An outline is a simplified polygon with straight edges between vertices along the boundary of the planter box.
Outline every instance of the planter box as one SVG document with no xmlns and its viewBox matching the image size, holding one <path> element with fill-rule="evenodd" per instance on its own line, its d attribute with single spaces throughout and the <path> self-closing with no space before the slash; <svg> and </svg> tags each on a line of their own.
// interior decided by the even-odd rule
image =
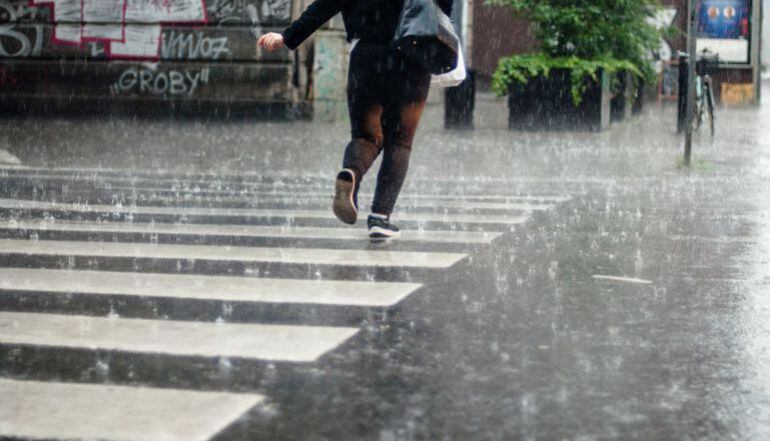
<svg viewBox="0 0 770 441">
<path fill-rule="evenodd" d="M 509 128 L 513 130 L 577 130 L 602 131 L 610 126 L 610 78 L 606 72 L 600 71 L 596 81 L 586 77 L 587 87 L 580 105 L 575 106 L 571 93 L 572 84 L 570 69 L 552 69 L 548 77 L 533 78 L 525 85 L 517 83 L 510 86 L 508 99 L 509 111 Z"/>
<path fill-rule="evenodd" d="M 445 112 L 444 123 L 446 129 L 470 130 L 474 128 L 473 119 L 475 104 L 475 71 L 468 68 L 466 79 L 459 85 L 455 87 L 450 87 L 445 89 Z"/>
<path fill-rule="evenodd" d="M 646 100 L 650 97 L 654 97 L 655 95 L 654 90 L 652 93 L 648 93 L 651 89 L 644 81 L 640 81 L 637 87 L 632 109 L 632 115 L 639 115 L 643 111 Z"/>
<path fill-rule="evenodd" d="M 632 116 L 632 108 L 634 104 L 636 92 L 632 74 L 626 71 L 623 71 L 616 74 L 619 87 L 619 92 L 611 99 L 611 121 L 613 122 L 627 120 Z"/>
</svg>

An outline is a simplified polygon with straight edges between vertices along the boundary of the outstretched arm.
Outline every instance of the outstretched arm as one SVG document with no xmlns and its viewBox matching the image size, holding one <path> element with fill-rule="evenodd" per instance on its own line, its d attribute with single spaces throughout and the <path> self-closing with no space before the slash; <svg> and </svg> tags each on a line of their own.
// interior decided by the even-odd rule
<svg viewBox="0 0 770 441">
<path fill-rule="evenodd" d="M 288 48 L 293 50 L 307 38 L 342 9 L 343 0 L 315 0 L 302 14 L 302 15 L 283 31 L 282 35 L 284 43 Z"/>
<path fill-rule="evenodd" d="M 452 8 L 453 2 L 453 0 L 437 0 L 437 3 L 440 8 L 446 15 L 451 17 Z"/>
</svg>

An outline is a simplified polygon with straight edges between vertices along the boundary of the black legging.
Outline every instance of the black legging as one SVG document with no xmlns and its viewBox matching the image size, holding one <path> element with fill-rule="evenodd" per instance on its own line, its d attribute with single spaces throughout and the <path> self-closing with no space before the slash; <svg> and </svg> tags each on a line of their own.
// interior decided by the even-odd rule
<svg viewBox="0 0 770 441">
<path fill-rule="evenodd" d="M 345 151 L 343 167 L 353 170 L 358 184 L 382 150 L 383 160 L 378 174 L 375 194 L 372 206 L 372 212 L 389 216 L 393 210 L 407 172 L 413 139 L 428 95 L 430 84 L 430 73 L 424 69 L 406 61 L 386 45 L 361 41 L 357 44 L 351 55 L 348 82 L 348 101 L 352 139 Z"/>
</svg>

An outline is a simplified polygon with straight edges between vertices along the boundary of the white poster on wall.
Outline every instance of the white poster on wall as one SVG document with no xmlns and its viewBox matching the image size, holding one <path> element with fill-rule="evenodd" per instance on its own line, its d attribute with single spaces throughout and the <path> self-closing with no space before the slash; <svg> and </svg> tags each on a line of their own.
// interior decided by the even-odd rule
<svg viewBox="0 0 770 441">
<path fill-rule="evenodd" d="M 729 63 L 748 64 L 750 59 L 751 25 L 752 8 L 750 0 L 701 0 L 698 12 L 698 27 L 697 50 L 699 54 L 705 50 L 719 55 L 721 61 Z"/>
<path fill-rule="evenodd" d="M 697 41 L 697 53 L 701 53 L 705 50 L 719 55 L 720 61 L 731 63 L 749 63 L 749 40 L 737 40 L 709 39 L 699 38 Z"/>
</svg>

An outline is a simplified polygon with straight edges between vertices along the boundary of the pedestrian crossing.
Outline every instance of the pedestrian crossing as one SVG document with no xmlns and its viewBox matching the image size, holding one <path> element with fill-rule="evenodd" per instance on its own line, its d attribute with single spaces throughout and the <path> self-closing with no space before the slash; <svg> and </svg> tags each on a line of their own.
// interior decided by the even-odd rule
<svg viewBox="0 0 770 441">
<path fill-rule="evenodd" d="M 0 343 L 8 345 L 28 345 L 46 347 L 78 348 L 150 354 L 157 353 L 174 356 L 227 357 L 271 361 L 300 362 L 312 362 L 355 335 L 359 329 L 343 327 L 287 326 L 254 324 L 208 323 L 182 321 L 44 314 L 13 312 L 0 312 Z"/>
<path fill-rule="evenodd" d="M 304 239 L 330 239 L 342 241 L 360 241 L 367 238 L 366 230 L 350 228 L 335 228 L 299 227 L 288 225 L 275 226 L 265 225 L 184 224 L 180 223 L 120 223 L 105 221 L 98 222 L 50 220 L 0 220 L 0 230 L 47 231 L 97 233 L 112 233 L 163 234 L 179 236 L 198 236 L 283 238 Z M 403 231 L 402 241 L 418 242 L 477 244 L 490 244 L 503 234 L 499 232 L 478 232 L 427 230 L 410 231 Z"/>
<path fill-rule="evenodd" d="M 328 191 L 322 192 L 296 192 L 252 191 L 245 194 L 232 195 L 232 192 L 226 192 L 219 190 L 205 190 L 183 191 L 171 189 L 155 188 L 140 189 L 129 187 L 110 187 L 111 194 L 122 196 L 126 198 L 132 197 L 147 201 L 164 202 L 171 198 L 210 204 L 222 203 L 252 205 L 257 203 L 274 205 L 287 202 L 298 203 L 305 205 L 328 205 L 332 199 Z M 546 196 L 538 197 L 530 196 L 504 197 L 488 196 L 481 196 L 458 199 L 452 198 L 447 195 L 432 195 L 418 194 L 400 198 L 400 207 L 402 211 L 414 211 L 429 203 L 440 206 L 446 209 L 465 210 L 491 210 L 510 211 L 514 210 L 535 211 L 546 211 L 554 208 L 553 203 L 564 202 L 564 197 Z M 364 203 L 372 199 L 373 194 L 362 192 L 359 196 L 359 202 Z"/>
<path fill-rule="evenodd" d="M 250 262 L 265 262 L 283 264 L 296 264 L 378 267 L 410 267 L 440 269 L 447 269 L 467 257 L 458 253 L 435 253 L 351 250 L 317 249 L 288 249 L 272 247 L 266 248 L 247 247 L 179 245 L 107 242 L 39 241 L 4 239 L 0 241 L 0 255 L 92 257 L 136 258 L 205 261 Z"/>
<path fill-rule="evenodd" d="M 280 279 L 146 273 L 99 271 L 55 270 L 31 268 L 0 268 L 0 290 L 11 292 L 40 293 L 44 292 L 71 295 L 83 294 L 111 296 L 130 296 L 142 298 L 171 298 L 195 300 L 212 300 L 232 302 L 346 305 L 366 307 L 392 307 L 421 287 L 421 284 L 411 283 Z"/>
<path fill-rule="evenodd" d="M 299 218 L 336 220 L 334 214 L 328 209 L 307 210 L 303 209 L 269 209 L 180 207 L 136 205 L 128 206 L 114 206 L 98 204 L 88 205 L 72 203 L 43 202 L 31 200 L 0 199 L 0 209 L 12 210 L 63 211 L 74 213 L 134 214 L 242 218 L 257 218 L 268 219 L 272 218 L 291 219 Z M 482 224 L 517 225 L 526 221 L 526 216 L 503 214 L 468 214 L 407 212 L 394 215 L 394 221 Z"/>
<path fill-rule="evenodd" d="M 113 184 L 122 182 L 128 183 L 137 188 L 157 186 L 159 183 L 174 187 L 203 188 L 247 187 L 253 190 L 259 186 L 285 190 L 292 188 L 327 188 L 329 183 L 327 174 L 298 177 L 296 173 L 292 171 L 254 174 L 250 173 L 234 173 L 226 171 L 220 171 L 201 173 L 171 174 L 162 174 L 151 171 L 132 171 L 128 175 L 124 170 L 104 168 L 98 169 L 65 167 L 54 170 L 44 167 L 22 166 L 24 167 L 4 166 L 0 168 L 0 177 L 8 177 L 58 180 L 85 179 L 96 180 Z M 481 179 L 481 183 L 506 186 L 517 183 L 529 184 L 553 181 L 553 178 L 544 178 L 500 176 L 475 176 Z M 451 176 L 441 179 L 434 177 L 424 179 L 417 176 L 410 178 L 411 183 L 426 183 L 432 185 L 457 184 L 457 177 Z M 561 189 L 556 196 L 580 192 Z M 522 195 L 497 195 L 497 196 L 516 197 Z M 572 182 L 586 182 L 591 180 L 582 179 Z M 536 196 L 546 195 L 539 192 Z"/>
<path fill-rule="evenodd" d="M 257 383 L 240 391 L 206 382 L 208 365 L 284 366 L 326 363 L 329 355 L 357 344 L 364 322 L 379 317 L 374 311 L 395 311 L 439 277 L 456 271 L 481 247 L 491 247 L 507 232 L 528 220 L 533 213 L 552 210 L 572 197 L 562 194 L 419 193 L 405 196 L 398 222 L 407 227 L 402 238 L 392 246 L 372 247 L 364 229 L 339 226 L 327 206 L 329 185 L 320 181 L 271 177 L 227 178 L 226 186 L 215 176 L 180 177 L 168 174 L 134 176 L 117 172 L 41 169 L 32 175 L 27 171 L 7 172 L 0 196 L 0 349 L 20 350 L 0 364 L 0 396 L 9 397 L 0 401 L 0 437 L 34 439 L 209 440 L 246 413 L 271 401 Z M 132 377 L 130 385 L 113 378 L 109 367 L 95 379 L 70 372 L 67 364 L 84 365 L 94 356 L 123 358 L 131 367 L 148 363 L 163 371 L 167 365 L 191 377 L 182 382 Z M 44 369 L 28 354 L 62 361 Z M 252 238 L 298 240 L 302 242 L 249 242 Z M 306 314 L 285 315 L 286 307 Z M 33 189 L 23 187 L 38 177 Z M 410 243 L 410 249 L 399 248 L 398 243 Z"/>
<path fill-rule="evenodd" d="M 330 199 L 329 191 L 321 193 L 316 190 L 306 191 L 278 190 L 268 187 L 252 190 L 245 190 L 239 194 L 233 195 L 233 191 L 229 191 L 214 189 L 165 188 L 151 187 L 141 188 L 126 186 L 109 187 L 110 191 L 125 194 L 134 194 L 158 196 L 178 196 L 182 195 L 187 198 L 218 200 L 234 202 L 253 200 L 256 196 L 261 200 L 269 199 L 284 200 L 288 198 L 304 202 L 320 198 L 325 199 Z M 515 209 L 527 208 L 538 209 L 550 209 L 549 205 L 541 204 L 567 202 L 570 198 L 566 196 L 540 195 L 511 196 L 491 195 L 460 195 L 456 196 L 431 194 L 411 194 L 399 198 L 402 204 L 409 204 L 415 201 L 441 201 L 442 206 L 457 207 Z M 360 200 L 369 200 L 374 194 L 361 192 Z M 528 202 L 533 203 L 525 206 L 515 204 L 526 204 Z"/>
<path fill-rule="evenodd" d="M 205 441 L 217 434 L 229 423 L 264 400 L 263 396 L 256 394 L 242 394 L 102 385 L 30 381 L 13 381 L 0 379 L 0 436 L 11 436 L 24 439 L 69 439 L 87 440 L 104 439 L 145 441 L 176 440 Z"/>
</svg>

